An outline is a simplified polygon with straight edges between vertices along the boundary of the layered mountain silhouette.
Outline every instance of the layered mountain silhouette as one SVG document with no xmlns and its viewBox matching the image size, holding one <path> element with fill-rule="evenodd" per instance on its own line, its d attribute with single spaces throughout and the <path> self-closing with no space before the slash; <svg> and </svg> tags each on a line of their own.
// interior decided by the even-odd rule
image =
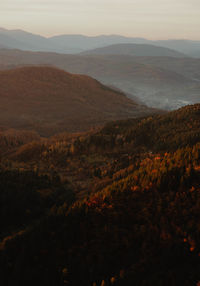
<svg viewBox="0 0 200 286">
<path fill-rule="evenodd" d="M 46 38 L 19 30 L 10 31 L 0 28 L 0 230 L 0 285 L 5 286 L 17 285 L 42 286 L 66 285 L 71 286 L 123 286 L 200 285 L 200 238 L 199 217 L 200 193 L 200 103 L 192 105 L 187 104 L 200 101 L 200 60 L 183 56 L 192 53 L 198 55 L 198 42 L 181 40 L 157 41 L 156 45 L 168 45 L 168 48 L 155 46 L 153 41 L 114 36 L 87 37 L 79 35 L 65 35 Z M 170 112 L 152 108 L 160 106 L 169 109 L 175 109 L 179 106 L 188 105 Z M 77 55 L 66 54 L 71 51 Z M 172 50 L 171 46 L 178 49 Z"/>
<path fill-rule="evenodd" d="M 172 49 L 189 56 L 196 57 L 200 57 L 200 41 L 182 40 L 162 40 L 154 41 L 141 38 L 126 37 L 118 35 L 104 35 L 92 37 L 81 35 L 59 35 L 47 38 L 39 35 L 37 35 L 20 30 L 11 30 L 0 28 L 0 43 L 4 46 L 11 49 L 18 49 L 36 51 L 49 51 L 61 53 L 70 53 L 74 54 L 89 50 L 107 46 L 117 44 L 144 44 L 157 46 Z"/>
<path fill-rule="evenodd" d="M 1 28 L 0 31 L 0 43 L 4 45 L 6 47 L 10 49 L 19 49 L 23 50 L 40 51 L 50 51 L 53 49 L 55 51 L 57 50 L 53 48 L 53 47 L 49 49 L 49 44 L 48 39 L 39 35 L 32 34 L 22 30 L 9 30 Z"/>
<path fill-rule="evenodd" d="M 52 65 L 70 72 L 77 74 L 85 74 L 93 77 L 100 81 L 104 84 L 118 88 L 127 94 L 131 98 L 137 97 L 142 101 L 149 106 L 170 109 L 175 109 L 184 105 L 199 102 L 200 98 L 199 84 L 200 78 L 199 70 L 200 66 L 200 60 L 191 58 L 159 57 L 138 57 L 127 55 L 74 55 L 40 52 L 31 52 L 16 50 L 5 50 L 0 50 L 0 69 L 6 69 L 18 66 L 31 65 Z"/>
<path fill-rule="evenodd" d="M 140 106 L 129 99 L 122 93 L 111 89 L 101 84 L 97 81 L 87 76 L 81 75 L 74 75 L 52 67 L 24 67 L 0 72 L 0 106 L 1 110 L 0 117 L 1 126 L 4 127 L 26 129 L 36 131 L 42 135 L 51 135 L 59 132 L 66 131 L 73 132 L 86 130 L 92 127 L 100 125 L 105 122 L 111 120 L 140 116 L 153 112 L 154 111 L 144 106 Z"/>
</svg>

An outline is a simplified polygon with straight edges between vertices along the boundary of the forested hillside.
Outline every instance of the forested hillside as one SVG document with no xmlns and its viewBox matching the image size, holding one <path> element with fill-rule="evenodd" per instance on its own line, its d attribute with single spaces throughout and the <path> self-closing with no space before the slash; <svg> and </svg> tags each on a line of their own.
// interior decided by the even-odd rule
<svg viewBox="0 0 200 286">
<path fill-rule="evenodd" d="M 85 131 L 100 126 L 109 121 L 119 119 L 124 119 L 141 116 L 158 112 L 143 105 L 139 105 L 126 97 L 122 92 L 114 90 L 87 76 L 71 74 L 53 67 L 37 66 L 39 67 L 23 67 L 10 70 L 0 71 L 0 103 L 1 107 L 0 120 L 0 128 L 12 128 L 37 132 L 43 136 L 49 136 L 64 131 L 73 132 Z"/>
<path fill-rule="evenodd" d="M 22 140 L 11 147 L 10 141 L 0 141 L 5 150 L 1 152 L 0 185 L 1 219 L 0 250 L 0 285 L 53 285 L 90 285 L 94 286 L 113 285 L 158 285 L 200 285 L 200 230 L 199 226 L 200 190 L 200 104 L 195 104 L 170 113 L 109 123 L 97 131 L 72 135 L 64 133 L 45 139 L 33 137 L 32 141 Z M 10 148 L 4 148 L 7 143 Z"/>
</svg>

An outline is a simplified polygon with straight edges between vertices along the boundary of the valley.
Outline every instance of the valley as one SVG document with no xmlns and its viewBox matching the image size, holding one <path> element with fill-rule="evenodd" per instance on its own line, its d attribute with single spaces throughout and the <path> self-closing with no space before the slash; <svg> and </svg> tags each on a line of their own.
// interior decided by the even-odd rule
<svg viewBox="0 0 200 286">
<path fill-rule="evenodd" d="M 200 42 L 189 40 L 151 40 L 114 35 L 90 36 L 64 34 L 46 37 L 20 30 L 11 30 L 0 28 L 0 286 L 132 286 L 200 286 L 200 76 Z"/>
<path fill-rule="evenodd" d="M 0 69 L 11 69 L 19 66 L 34 65 L 43 65 L 54 66 L 69 72 L 77 74 L 85 74 L 90 76 L 105 84 L 119 89 L 134 100 L 136 98 L 150 107 L 169 110 L 176 109 L 184 105 L 198 103 L 200 94 L 199 87 L 199 69 L 200 63 L 199 59 L 185 58 L 155 57 L 138 57 L 123 55 L 63 55 L 52 53 L 41 53 L 27 52 L 16 50 L 0 50 Z"/>
</svg>

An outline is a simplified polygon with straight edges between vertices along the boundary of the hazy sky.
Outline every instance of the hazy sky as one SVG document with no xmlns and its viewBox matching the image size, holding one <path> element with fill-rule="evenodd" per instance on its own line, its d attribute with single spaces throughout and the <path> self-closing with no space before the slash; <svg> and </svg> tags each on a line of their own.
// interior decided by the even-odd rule
<svg viewBox="0 0 200 286">
<path fill-rule="evenodd" d="M 58 34 L 84 34 L 88 35 L 111 34 L 120 34 L 128 36 L 141 37 L 145 37 L 150 39 L 183 38 L 200 40 L 199 27 L 200 29 L 200 0 L 0 0 L 0 27 L 11 29 L 21 29 L 47 36 Z"/>
</svg>

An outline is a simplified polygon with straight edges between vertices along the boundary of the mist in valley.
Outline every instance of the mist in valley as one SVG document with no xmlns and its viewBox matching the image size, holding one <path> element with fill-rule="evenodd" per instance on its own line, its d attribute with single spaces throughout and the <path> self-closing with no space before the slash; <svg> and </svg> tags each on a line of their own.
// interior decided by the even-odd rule
<svg viewBox="0 0 200 286">
<path fill-rule="evenodd" d="M 199 0 L 133 0 L 75 0 L 71 1 L 59 0 L 2 0 L 0 4 L 0 110 L 0 286 L 165 286 L 200 286 L 200 69 L 200 41 L 198 29 L 200 22 L 199 12 L 200 4 Z"/>
</svg>

